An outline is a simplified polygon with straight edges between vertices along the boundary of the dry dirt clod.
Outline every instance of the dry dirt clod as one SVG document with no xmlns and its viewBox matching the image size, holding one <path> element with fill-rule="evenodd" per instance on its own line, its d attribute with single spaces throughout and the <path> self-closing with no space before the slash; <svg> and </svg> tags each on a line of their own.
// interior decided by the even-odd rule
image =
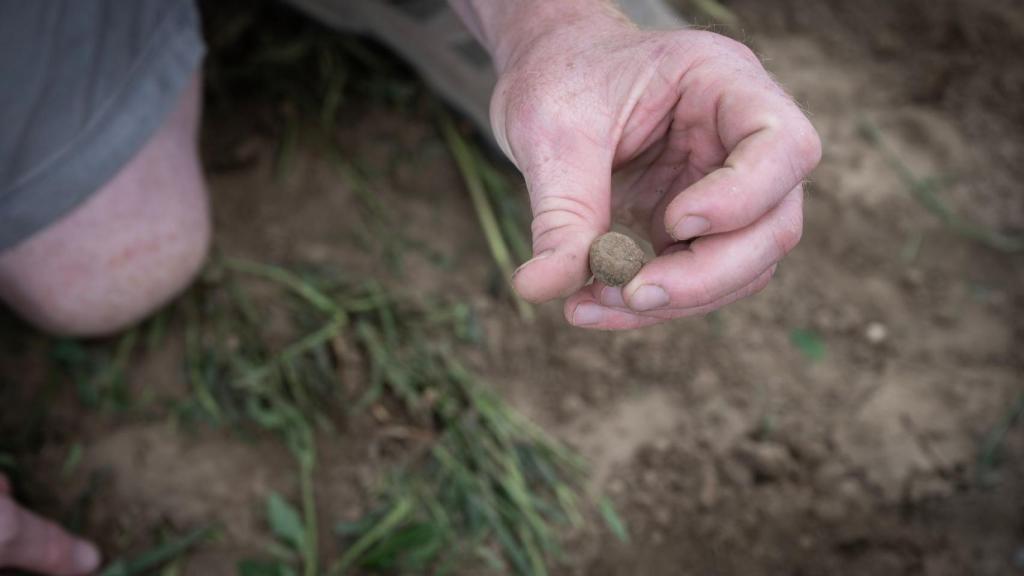
<svg viewBox="0 0 1024 576">
<path fill-rule="evenodd" d="M 642 250 L 633 239 L 623 234 L 615 232 L 608 232 L 598 237 L 591 245 L 589 253 L 589 259 L 591 271 L 597 280 L 609 286 L 622 286 L 629 282 L 638 273 L 644 262 L 644 255 Z"/>
</svg>

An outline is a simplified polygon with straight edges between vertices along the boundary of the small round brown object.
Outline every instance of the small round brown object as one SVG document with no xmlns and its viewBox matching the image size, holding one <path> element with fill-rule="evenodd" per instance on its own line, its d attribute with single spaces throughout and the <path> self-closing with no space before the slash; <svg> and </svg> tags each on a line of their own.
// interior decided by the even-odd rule
<svg viewBox="0 0 1024 576">
<path fill-rule="evenodd" d="M 615 232 L 609 232 L 597 238 L 591 245 L 589 252 L 589 261 L 591 271 L 597 280 L 609 286 L 622 286 L 629 282 L 640 270 L 644 262 L 644 254 L 642 250 L 633 239 L 623 234 Z"/>
</svg>

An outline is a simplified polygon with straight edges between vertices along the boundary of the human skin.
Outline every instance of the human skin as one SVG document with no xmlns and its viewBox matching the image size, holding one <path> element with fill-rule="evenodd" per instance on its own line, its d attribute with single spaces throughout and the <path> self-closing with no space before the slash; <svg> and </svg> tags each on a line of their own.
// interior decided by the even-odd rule
<svg viewBox="0 0 1024 576">
<path fill-rule="evenodd" d="M 821 159 L 821 145 L 817 133 L 799 107 L 771 78 L 752 51 L 742 44 L 716 34 L 698 30 L 640 31 L 603 0 L 450 0 L 491 54 L 500 76 L 491 104 L 491 122 L 500 147 L 525 176 L 533 214 L 533 258 L 518 269 L 513 279 L 516 290 L 526 299 L 540 302 L 566 297 L 564 313 L 572 325 L 603 329 L 630 329 L 709 312 L 759 291 L 768 284 L 781 258 L 798 244 L 802 229 L 802 182 Z M 648 237 L 657 255 L 623 288 L 588 283 L 587 253 L 590 243 L 609 228 L 615 212 Z"/>
<path fill-rule="evenodd" d="M 55 576 L 74 576 L 91 572 L 98 567 L 100 559 L 97 549 L 87 542 L 72 537 L 56 524 L 22 508 L 15 503 L 10 493 L 10 486 L 5 477 L 0 473 L 0 567 L 12 567 Z"/>
</svg>

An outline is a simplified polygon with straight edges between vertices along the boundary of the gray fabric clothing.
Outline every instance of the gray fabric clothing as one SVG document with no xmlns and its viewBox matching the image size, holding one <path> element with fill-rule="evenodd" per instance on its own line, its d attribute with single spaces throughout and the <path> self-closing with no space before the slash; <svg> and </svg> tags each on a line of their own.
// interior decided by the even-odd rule
<svg viewBox="0 0 1024 576">
<path fill-rule="evenodd" d="M 14 246 L 63 216 L 112 178 L 138 151 L 161 124 L 199 64 L 205 50 L 194 0 L 0 0 L 0 250 Z"/>
</svg>

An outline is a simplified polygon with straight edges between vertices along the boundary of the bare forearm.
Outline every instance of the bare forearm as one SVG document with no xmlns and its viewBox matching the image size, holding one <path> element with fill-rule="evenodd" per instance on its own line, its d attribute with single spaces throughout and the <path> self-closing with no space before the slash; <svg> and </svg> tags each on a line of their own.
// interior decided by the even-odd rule
<svg viewBox="0 0 1024 576">
<path fill-rule="evenodd" d="M 490 53 L 499 73 L 514 59 L 521 48 L 527 46 L 545 33 L 589 19 L 600 21 L 621 23 L 625 19 L 608 0 L 448 0 L 453 8 Z"/>
</svg>

